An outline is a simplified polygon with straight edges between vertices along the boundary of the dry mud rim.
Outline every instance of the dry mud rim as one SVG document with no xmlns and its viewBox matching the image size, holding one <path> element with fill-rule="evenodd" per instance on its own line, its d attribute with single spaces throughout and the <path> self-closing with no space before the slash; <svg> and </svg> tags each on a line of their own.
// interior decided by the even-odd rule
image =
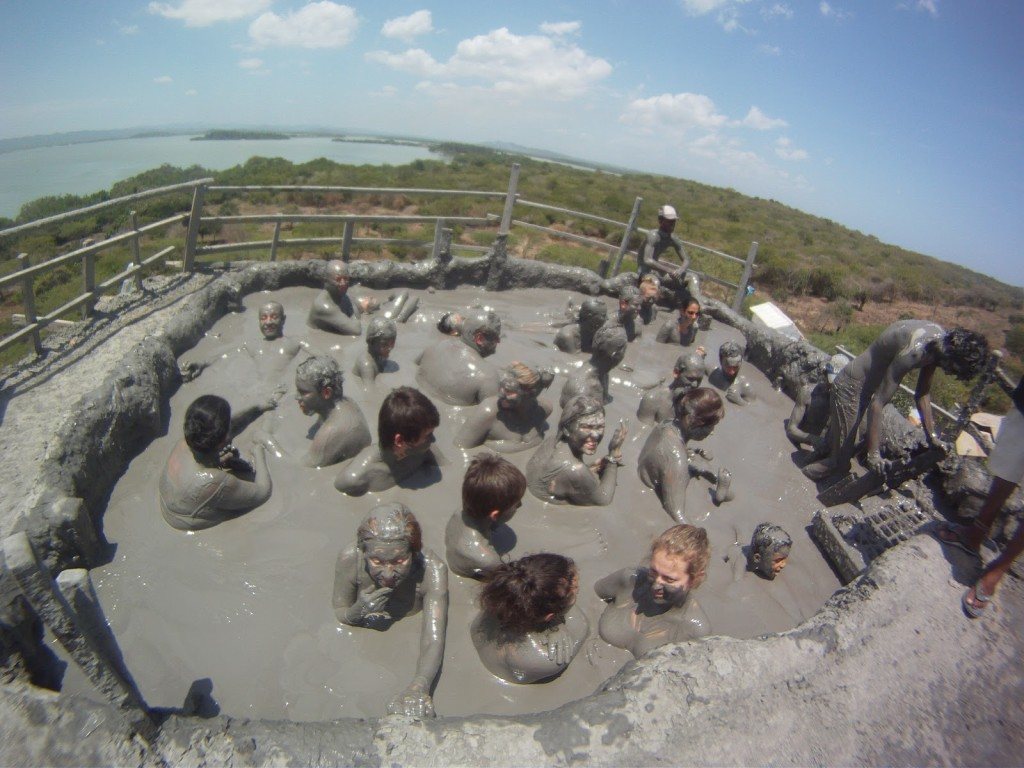
<svg viewBox="0 0 1024 768">
<path fill-rule="evenodd" d="M 595 693 L 547 713 L 504 717 L 488 716 L 412 721 L 401 717 L 309 723 L 255 721 L 158 711 L 149 722 L 137 712 L 33 687 L 20 674 L 0 688 L 0 763 L 7 765 L 508 765 L 803 764 L 842 763 L 1016 765 L 1024 754 L 1023 589 L 1018 578 L 1006 578 L 996 611 L 979 622 L 966 621 L 958 599 L 977 571 L 964 556 L 943 550 L 931 537 L 919 536 L 881 556 L 856 583 L 838 591 L 813 618 L 789 632 L 745 641 L 720 636 L 664 648 L 627 665 Z M 179 383 L 175 360 L 246 293 L 322 282 L 323 261 L 242 266 L 214 276 L 162 279 L 159 299 L 122 298 L 118 319 L 100 318 L 85 329 L 54 336 L 57 355 L 4 372 L 4 460 L 22 464 L 21 473 L 0 466 L 6 497 L 0 510 L 4 536 L 22 529 L 51 573 L 96 564 L 101 550 L 82 524 L 97 521 L 110 487 L 133 456 L 163 428 L 167 400 Z M 359 262 L 352 264 L 355 279 L 371 288 L 437 288 L 469 283 L 499 290 L 542 285 L 594 294 L 615 289 L 587 270 L 494 256 L 488 259 L 417 263 Z M 711 315 L 744 331 L 750 361 L 791 393 L 810 375 L 823 352 L 751 325 L 719 302 L 708 300 Z M 67 394 L 103 381 L 78 402 Z M 37 423 L 20 435 L 18 413 Z M 38 475 L 24 470 L 39 452 Z M 53 433 L 56 414 L 65 422 Z"/>
</svg>

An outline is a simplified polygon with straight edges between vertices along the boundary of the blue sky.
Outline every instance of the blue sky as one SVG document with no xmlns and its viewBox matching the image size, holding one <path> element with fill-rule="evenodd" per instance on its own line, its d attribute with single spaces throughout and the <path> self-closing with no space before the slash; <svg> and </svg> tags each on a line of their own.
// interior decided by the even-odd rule
<svg viewBox="0 0 1024 768">
<path fill-rule="evenodd" d="M 691 179 L 773 199 L 901 245 L 1022 285 L 1024 174 L 1024 3 L 1014 0 L 879 0 L 808 2 L 765 0 L 520 0 L 510 3 L 259 0 L 0 0 L 0 137 L 178 123 L 249 125 L 315 125 L 353 131 L 391 132 L 474 142 L 506 141 Z"/>
</svg>

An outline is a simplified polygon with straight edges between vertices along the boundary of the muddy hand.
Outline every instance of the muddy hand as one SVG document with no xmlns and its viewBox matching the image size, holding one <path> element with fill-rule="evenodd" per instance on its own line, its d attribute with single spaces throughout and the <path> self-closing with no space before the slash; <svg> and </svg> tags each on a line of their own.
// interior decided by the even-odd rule
<svg viewBox="0 0 1024 768">
<path fill-rule="evenodd" d="M 562 632 L 556 637 L 548 640 L 547 656 L 549 660 L 559 666 L 567 666 L 571 658 L 572 646 L 572 640 Z"/>
<path fill-rule="evenodd" d="M 621 458 L 621 448 L 627 435 L 628 429 L 628 422 L 625 420 L 620 420 L 619 424 L 612 436 L 609 445 L 608 453 L 615 458 Z"/>
<path fill-rule="evenodd" d="M 418 681 L 414 681 L 401 693 L 392 699 L 387 708 L 388 714 L 401 715 L 420 719 L 435 717 L 435 712 L 430 694 L 426 691 Z"/>
<path fill-rule="evenodd" d="M 389 597 L 393 590 L 389 587 L 381 587 L 376 589 L 360 593 L 357 599 L 357 605 L 361 616 L 364 618 L 370 614 L 381 612 L 386 605 Z"/>
</svg>

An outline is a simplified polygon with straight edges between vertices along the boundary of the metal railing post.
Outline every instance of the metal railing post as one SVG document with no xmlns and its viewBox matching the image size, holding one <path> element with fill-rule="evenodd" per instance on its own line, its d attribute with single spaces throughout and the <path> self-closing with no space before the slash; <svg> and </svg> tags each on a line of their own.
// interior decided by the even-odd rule
<svg viewBox="0 0 1024 768">
<path fill-rule="evenodd" d="M 350 220 L 344 223 L 342 250 L 341 260 L 347 262 L 350 260 L 351 247 L 354 231 L 354 223 Z"/>
<path fill-rule="evenodd" d="M 201 184 L 195 188 L 186 239 L 185 250 L 183 261 L 183 271 L 187 273 L 193 272 L 203 207 L 207 185 Z"/>
<path fill-rule="evenodd" d="M 25 309 L 26 325 L 32 325 L 37 322 L 33 283 L 32 276 L 23 277 L 21 284 L 23 303 Z M 41 355 L 43 351 L 41 341 L 41 336 L 38 329 L 34 329 L 31 334 L 36 355 Z M 31 261 L 28 253 L 21 253 L 16 257 L 20 264 L 20 269 L 31 267 Z"/>
<path fill-rule="evenodd" d="M 90 298 L 86 300 L 82 307 L 82 316 L 83 320 L 87 319 L 93 314 L 95 306 L 95 253 L 89 252 L 83 256 L 82 266 L 83 272 L 83 294 L 90 294 Z"/>
<path fill-rule="evenodd" d="M 142 291 L 142 265 L 140 249 L 140 235 L 138 231 L 138 221 L 137 212 L 133 210 L 130 213 L 130 225 L 134 235 L 130 242 L 130 247 L 133 264 L 139 269 L 134 278 L 134 285 L 137 291 Z"/>
<path fill-rule="evenodd" d="M 271 245 L 270 254 L 270 262 L 276 262 L 277 258 L 277 253 L 280 236 L 281 226 L 282 222 L 278 221 L 275 225 L 274 233 Z"/>
<path fill-rule="evenodd" d="M 518 183 L 520 171 L 520 163 L 513 163 L 510 174 L 509 185 L 499 229 L 498 236 L 505 236 L 509 235 L 514 206 L 516 200 Z"/>
<path fill-rule="evenodd" d="M 616 257 L 612 271 L 612 277 L 619 274 L 624 256 L 628 249 L 631 238 L 635 228 L 643 198 L 638 196 L 635 199 L 631 214 L 624 232 L 618 253 Z"/>
<path fill-rule="evenodd" d="M 746 295 L 747 287 L 752 274 L 758 249 L 758 242 L 754 241 L 751 245 L 747 255 L 742 274 L 732 305 L 733 311 L 738 313 L 741 309 L 743 300 Z"/>
</svg>

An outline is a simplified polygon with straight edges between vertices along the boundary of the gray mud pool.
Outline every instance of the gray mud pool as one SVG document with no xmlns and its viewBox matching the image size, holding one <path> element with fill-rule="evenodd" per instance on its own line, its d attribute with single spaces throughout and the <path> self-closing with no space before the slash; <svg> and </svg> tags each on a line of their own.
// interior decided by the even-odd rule
<svg viewBox="0 0 1024 768">
<path fill-rule="evenodd" d="M 243 312 L 226 315 L 183 360 L 215 360 L 197 379 L 181 386 L 171 399 L 168 431 L 135 459 L 112 492 L 103 520 L 104 537 L 117 548 L 110 563 L 91 572 L 102 605 L 144 699 L 153 707 L 181 707 L 194 683 L 206 688 L 221 713 L 238 717 L 314 721 L 381 716 L 389 699 L 409 682 L 417 660 L 420 614 L 405 618 L 385 633 L 339 625 L 330 606 L 337 551 L 353 542 L 358 521 L 377 503 L 400 500 L 411 508 L 422 524 L 425 544 L 443 557 L 445 524 L 459 505 L 464 469 L 475 452 L 454 448 L 453 437 L 469 411 L 435 401 L 442 415 L 436 444 L 448 461 L 439 474 L 420 473 L 404 486 L 358 498 L 345 497 L 332 487 L 338 468 L 308 469 L 296 461 L 314 418 L 303 416 L 294 399 L 294 367 L 262 353 L 256 318 L 258 305 L 274 298 L 287 309 L 286 335 L 336 357 L 346 373 L 345 394 L 359 405 L 375 435 L 378 406 L 391 387 L 415 383 L 415 356 L 443 338 L 434 326 L 444 311 L 476 305 L 493 308 L 503 320 L 503 338 L 490 362 L 500 367 L 516 360 L 557 369 L 558 376 L 543 396 L 555 405 L 550 427 L 557 427 L 558 398 L 567 370 L 588 356 L 562 354 L 551 344 L 556 329 L 546 327 L 574 294 L 545 288 L 493 294 L 474 287 L 435 293 L 419 291 L 420 311 L 400 329 L 391 367 L 369 390 L 350 372 L 355 355 L 366 347 L 363 339 L 336 336 L 307 328 L 305 319 L 315 288 L 291 288 L 247 295 Z M 452 575 L 445 658 L 433 698 L 438 716 L 527 713 L 548 710 L 591 693 L 632 656 L 606 644 L 595 634 L 603 603 L 593 594 L 592 583 L 613 570 L 640 563 L 652 538 L 673 522 L 637 476 L 636 461 L 650 428 L 635 419 L 642 388 L 669 376 L 681 348 L 654 342 L 657 325 L 673 316 L 665 312 L 629 348 L 622 368 L 613 372 L 605 442 L 620 418 L 631 423 L 614 501 L 607 507 L 552 506 L 528 495 L 500 539 L 512 558 L 544 550 L 572 556 L 581 570 L 580 604 L 591 624 L 591 637 L 563 676 L 545 685 L 519 686 L 494 679 L 479 661 L 467 631 L 475 614 L 476 582 Z M 748 362 L 743 369 L 760 397 L 748 408 L 726 403 L 727 415 L 704 445 L 714 452 L 713 466 L 731 469 L 736 499 L 716 508 L 707 481 L 695 479 L 688 489 L 688 518 L 709 530 L 713 552 L 707 580 L 696 594 L 716 634 L 745 638 L 789 629 L 811 616 L 840 585 L 807 533 L 816 504 L 813 488 L 798 471 L 782 427 L 793 403 Z M 208 392 L 225 396 L 235 409 L 271 392 L 279 381 L 289 389 L 276 410 L 265 414 L 234 442 L 245 454 L 258 430 L 269 432 L 282 450 L 268 456 L 274 488 L 271 499 L 253 512 L 202 532 L 184 533 L 167 526 L 159 511 L 157 486 L 165 460 L 182 433 L 182 414 L 193 399 Z M 795 539 L 789 566 L 773 583 L 746 572 L 742 551 L 757 522 L 780 523 Z M 708 350 L 709 368 L 716 364 L 718 346 L 727 339 L 743 340 L 741 332 L 716 321 L 697 341 Z M 64 688 L 95 696 L 71 666 Z M 524 471 L 531 450 L 505 456 Z"/>
</svg>

